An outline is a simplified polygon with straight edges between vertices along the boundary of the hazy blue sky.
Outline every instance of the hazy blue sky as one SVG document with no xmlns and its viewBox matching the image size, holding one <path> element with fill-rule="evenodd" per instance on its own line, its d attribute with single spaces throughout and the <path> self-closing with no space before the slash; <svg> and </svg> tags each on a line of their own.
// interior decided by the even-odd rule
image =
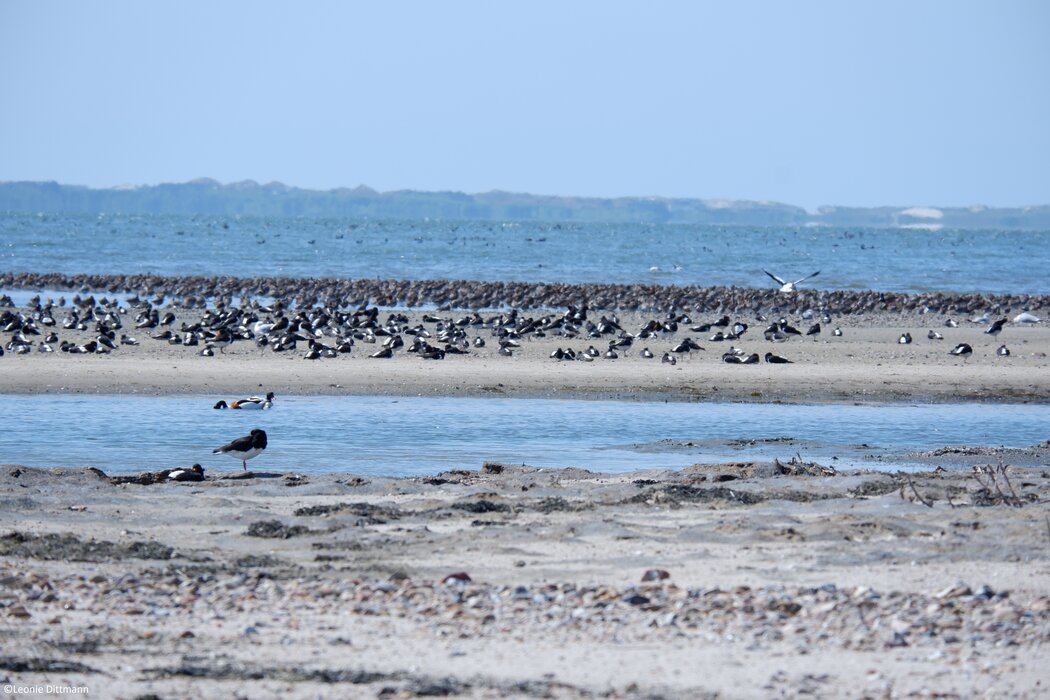
<svg viewBox="0 0 1050 700">
<path fill-rule="evenodd" d="M 813 207 L 822 204 L 1020 205 L 1050 203 L 1050 2 L 896 2 L 428 2 L 69 2 L 0 0 L 0 180 L 48 180 L 96 186 L 183 181 L 205 175 L 224 182 L 251 179 L 322 189 L 366 184 L 377 189 L 492 190 L 591 196 L 643 195 L 771 199 Z"/>
</svg>

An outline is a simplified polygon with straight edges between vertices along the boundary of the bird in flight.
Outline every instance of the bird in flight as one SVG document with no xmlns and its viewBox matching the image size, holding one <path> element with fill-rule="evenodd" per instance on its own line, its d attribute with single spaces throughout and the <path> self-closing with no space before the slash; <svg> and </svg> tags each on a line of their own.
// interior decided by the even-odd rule
<svg viewBox="0 0 1050 700">
<path fill-rule="evenodd" d="M 779 291 L 783 293 L 793 293 L 797 291 L 797 285 L 804 281 L 817 276 L 820 272 L 819 270 L 807 276 L 792 282 L 786 281 L 778 276 L 771 273 L 763 269 L 763 272 L 781 285 Z"/>
</svg>

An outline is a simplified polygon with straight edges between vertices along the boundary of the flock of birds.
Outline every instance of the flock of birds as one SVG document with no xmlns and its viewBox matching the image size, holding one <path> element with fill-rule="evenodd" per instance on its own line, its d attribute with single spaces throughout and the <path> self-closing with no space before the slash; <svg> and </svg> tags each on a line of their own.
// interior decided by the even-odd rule
<svg viewBox="0 0 1050 700">
<path fill-rule="evenodd" d="M 591 341 L 585 350 L 558 347 L 550 355 L 553 360 L 590 362 L 598 358 L 613 359 L 628 355 L 635 344 L 644 345 L 638 354 L 645 359 L 657 357 L 647 345 L 687 327 L 694 333 L 711 333 L 707 342 L 738 341 L 749 331 L 748 323 L 724 315 L 716 321 L 696 323 L 686 314 L 673 312 L 649 321 L 633 333 L 625 330 L 614 313 L 592 320 L 587 305 L 570 305 L 565 313 L 526 317 L 516 309 L 483 317 L 477 311 L 458 318 L 424 313 L 421 323 L 412 324 L 406 314 L 394 312 L 381 321 L 379 307 L 363 305 L 354 311 L 318 305 L 291 313 L 281 302 L 266 307 L 255 303 L 206 310 L 199 320 L 176 327 L 176 313 L 160 308 L 165 298 L 159 295 L 150 300 L 133 295 L 124 306 L 117 300 L 75 296 L 68 308 L 65 299 L 41 301 L 39 296 L 32 298 L 25 312 L 6 310 L 0 315 L 0 330 L 11 333 L 10 339 L 0 351 L 19 353 L 60 351 L 75 354 L 107 354 L 127 345 L 139 345 L 139 340 L 123 332 L 126 317 L 131 316 L 130 324 L 153 340 L 179 346 L 199 348 L 199 355 L 211 357 L 237 342 L 250 342 L 274 352 L 302 352 L 303 359 L 318 360 L 351 353 L 359 343 L 376 346 L 367 356 L 374 359 L 389 359 L 406 352 L 426 360 L 441 360 L 451 354 L 469 354 L 488 345 L 482 331 L 488 330 L 499 356 L 512 357 L 526 339 L 554 336 Z M 832 319 L 826 312 L 803 333 L 783 317 L 766 325 L 762 335 L 766 341 L 779 344 L 795 336 L 817 336 Z M 768 352 L 763 355 L 731 347 L 721 355 L 727 364 L 790 363 L 790 359 Z M 676 364 L 679 357 L 705 349 L 689 335 L 659 354 L 663 363 Z M 820 270 L 791 282 L 763 269 L 785 295 L 797 292 L 799 284 L 820 274 Z M 84 342 L 59 341 L 57 328 L 91 333 L 92 338 Z M 948 354 L 965 358 L 972 354 L 973 347 L 961 342 Z M 986 333 L 996 337 L 1008 320 L 1003 318 L 991 324 Z M 1039 322 L 1033 315 L 1022 314 L 1014 322 Z M 899 344 L 911 344 L 912 336 L 907 331 L 898 338 Z M 943 335 L 930 329 L 928 340 L 943 340 Z M 1010 356 L 1005 344 L 997 349 L 998 356 Z M 813 319 L 812 311 L 803 312 L 802 320 Z M 764 323 L 769 320 L 757 312 L 754 319 Z M 835 327 L 831 335 L 841 337 L 842 329 Z M 990 322 L 987 314 L 976 322 Z M 950 318 L 945 325 L 957 326 Z"/>
</svg>

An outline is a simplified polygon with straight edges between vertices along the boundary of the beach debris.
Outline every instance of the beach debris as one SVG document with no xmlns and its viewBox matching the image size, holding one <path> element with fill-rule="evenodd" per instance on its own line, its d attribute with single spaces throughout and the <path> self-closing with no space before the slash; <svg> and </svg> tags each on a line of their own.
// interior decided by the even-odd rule
<svg viewBox="0 0 1050 700">
<path fill-rule="evenodd" d="M 927 507 L 932 508 L 935 502 L 934 500 L 922 495 L 918 490 L 914 482 L 909 475 L 898 472 L 898 477 L 900 480 L 900 488 L 899 492 L 902 499 L 912 502 L 918 501 Z"/>
<path fill-rule="evenodd" d="M 469 574 L 463 571 L 448 574 L 442 579 L 442 583 L 446 585 L 453 585 L 458 584 L 460 585 L 470 583 L 472 579 Z"/>
<path fill-rule="evenodd" d="M 256 475 L 251 471 L 243 471 L 241 472 L 234 472 L 220 476 L 219 478 L 223 480 L 248 480 L 256 478 Z"/>
<path fill-rule="evenodd" d="M 963 582 L 959 581 L 935 594 L 934 597 L 941 600 L 950 600 L 972 595 L 972 589 Z"/>
<path fill-rule="evenodd" d="M 135 541 L 128 544 L 120 544 L 103 540 L 82 540 L 72 533 L 50 533 L 39 535 L 14 531 L 0 537 L 0 556 L 18 556 L 46 560 L 92 561 L 120 560 L 129 558 L 166 560 L 171 558 L 174 552 L 173 548 L 154 541 Z"/>
<path fill-rule="evenodd" d="M 1025 505 L 1027 501 L 1018 495 L 1008 476 L 1008 466 L 1000 460 L 997 465 L 975 465 L 972 469 L 972 474 L 981 487 L 974 495 L 973 501 L 975 505 L 987 506 L 1001 504 L 1019 508 Z"/>
<path fill-rule="evenodd" d="M 188 467 L 179 467 L 151 472 L 145 472 L 135 475 L 118 475 L 106 477 L 101 473 L 102 478 L 108 478 L 109 482 L 116 485 L 129 484 L 150 485 L 172 481 L 201 481 L 205 480 L 203 468 L 198 463 Z"/>
<path fill-rule="evenodd" d="M 251 523 L 246 530 L 245 534 L 250 537 L 266 538 L 287 539 L 311 533 L 311 530 L 305 526 L 299 525 L 289 526 L 277 520 L 259 521 Z"/>
<path fill-rule="evenodd" d="M 667 579 L 671 576 L 668 571 L 661 569 L 650 569 L 645 571 L 641 579 L 642 582 L 653 582 Z"/>
<path fill-rule="evenodd" d="M 656 487 L 648 489 L 632 497 L 625 499 L 623 503 L 643 503 L 651 505 L 668 505 L 672 507 L 679 506 L 684 503 L 697 502 L 726 501 L 743 505 L 753 505 L 768 500 L 765 495 L 744 490 L 733 489 L 723 486 L 704 488 L 686 484 L 662 484 Z"/>
<path fill-rule="evenodd" d="M 773 468 L 776 475 L 800 476 L 837 476 L 837 471 L 834 467 L 822 465 L 816 462 L 808 462 L 802 459 L 799 452 L 787 462 L 781 462 L 778 458 L 774 458 Z"/>
<path fill-rule="evenodd" d="M 1014 317 L 1013 322 L 1016 323 L 1022 323 L 1031 324 L 1040 323 L 1042 319 L 1028 312 L 1024 312 Z"/>
</svg>

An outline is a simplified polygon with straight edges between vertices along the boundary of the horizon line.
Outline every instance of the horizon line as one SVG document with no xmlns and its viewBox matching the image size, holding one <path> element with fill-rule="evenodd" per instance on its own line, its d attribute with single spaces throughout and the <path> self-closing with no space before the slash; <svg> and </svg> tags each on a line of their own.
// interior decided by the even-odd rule
<svg viewBox="0 0 1050 700">
<path fill-rule="evenodd" d="M 305 192 L 328 193 L 365 190 L 381 196 L 403 193 L 444 194 L 459 194 L 469 196 L 480 196 L 492 194 L 501 194 L 543 198 L 607 201 L 620 200 L 687 201 L 737 203 L 749 203 L 791 207 L 804 211 L 808 214 L 818 214 L 827 209 L 949 209 L 975 211 L 1003 209 L 1029 210 L 1050 206 L 1046 203 L 1006 206 L 979 204 L 954 205 L 918 204 L 882 204 L 876 205 L 822 204 L 813 209 L 800 205 L 773 199 L 756 199 L 719 196 L 706 197 L 698 196 L 630 195 L 600 196 L 565 194 L 550 194 L 496 189 L 474 192 L 451 189 L 437 189 L 425 190 L 405 188 L 382 191 L 362 183 L 352 187 L 344 185 L 325 189 L 302 187 L 275 180 L 263 183 L 250 178 L 236 181 L 223 182 L 208 176 L 200 176 L 183 182 L 167 181 L 134 184 L 128 183 L 105 186 L 98 186 L 61 182 L 57 180 L 0 180 L 0 185 L 21 184 L 51 184 L 97 191 L 128 191 L 170 185 L 212 184 L 225 188 L 240 185 L 253 186 L 261 188 L 280 188 Z"/>
</svg>

